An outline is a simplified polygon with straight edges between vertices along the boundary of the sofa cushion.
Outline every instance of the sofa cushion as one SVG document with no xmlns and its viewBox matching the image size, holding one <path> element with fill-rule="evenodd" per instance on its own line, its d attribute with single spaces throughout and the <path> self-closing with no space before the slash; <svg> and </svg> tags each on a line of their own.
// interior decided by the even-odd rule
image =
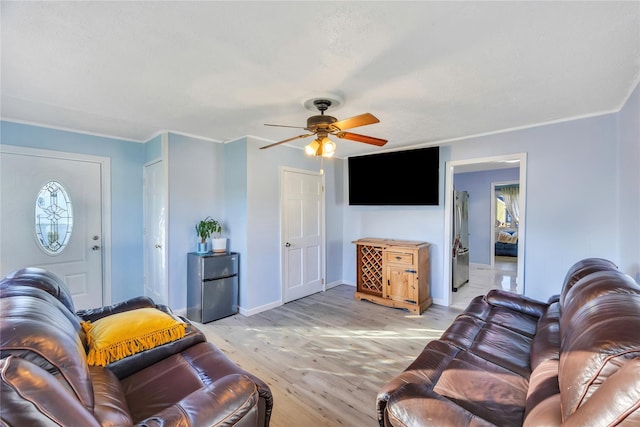
<svg viewBox="0 0 640 427">
<path fill-rule="evenodd" d="M 90 365 L 105 366 L 112 362 L 151 348 L 182 338 L 185 334 L 186 324 L 166 313 L 154 308 L 141 308 L 104 317 L 94 322 L 82 322 L 83 328 L 86 332 L 89 349 L 87 360 Z"/>
<path fill-rule="evenodd" d="M 529 298 L 506 291 L 494 289 L 490 291 L 485 297 L 480 296 L 473 299 L 462 314 L 472 316 L 488 323 L 499 325 L 518 333 L 532 338 L 535 335 L 538 319 L 546 309 L 547 304 L 538 302 Z"/>
<path fill-rule="evenodd" d="M 93 408 L 93 392 L 88 370 L 84 345 L 77 332 L 76 327 L 58 307 L 46 299 L 36 298 L 27 294 L 0 298 L 0 356 L 4 358 L 10 355 L 15 355 L 31 362 L 53 375 L 76 396 L 85 407 Z M 31 293 L 40 294 L 42 290 L 31 287 Z"/>
<path fill-rule="evenodd" d="M 528 385 L 528 380 L 510 370 L 468 352 L 462 351 L 454 357 L 443 371 L 434 387 L 433 391 L 482 419 L 497 425 L 517 425 L 522 422 Z"/>
<path fill-rule="evenodd" d="M 560 393 L 558 381 L 558 367 L 559 363 L 558 359 L 547 359 L 536 367 L 532 372 L 530 376 L 525 411 L 525 425 L 530 426 L 541 426 L 560 425 L 562 420 L 562 414 L 560 408 Z"/>
<path fill-rule="evenodd" d="M 528 378 L 531 371 L 530 364 L 530 357 L 532 338 L 518 333 L 499 325 L 488 323 L 479 333 L 469 350 L 473 354 L 518 374 L 524 378 Z"/>
<path fill-rule="evenodd" d="M 389 399 L 388 410 L 383 413 L 381 425 L 388 426 L 419 427 L 465 426 L 472 427 L 494 427 L 496 425 L 460 406 L 455 402 L 440 395 L 432 390 L 428 386 L 418 383 L 407 383 L 398 388 Z"/>
<path fill-rule="evenodd" d="M 251 426 L 260 425 L 258 411 L 259 393 L 255 383 L 248 376 L 240 374 L 231 374 L 219 380 L 188 395 L 183 399 L 160 411 L 149 418 L 140 421 L 135 425 L 139 427 L 186 426 L 230 426 L 234 425 Z"/>
<path fill-rule="evenodd" d="M 1 389 L 2 403 L 0 407 L 0 418 L 3 424 L 14 426 L 44 426 L 48 425 L 97 427 L 100 425 L 88 410 L 56 377 L 37 365 L 27 360 L 14 356 L 9 356 L 0 360 Z"/>
</svg>

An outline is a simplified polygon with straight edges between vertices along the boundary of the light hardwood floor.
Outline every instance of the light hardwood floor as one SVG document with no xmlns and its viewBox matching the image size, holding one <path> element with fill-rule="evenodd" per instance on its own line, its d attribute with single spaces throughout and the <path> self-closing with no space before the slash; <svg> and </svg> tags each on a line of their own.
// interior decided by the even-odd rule
<svg viewBox="0 0 640 427">
<path fill-rule="evenodd" d="M 452 298 L 451 307 L 461 309 L 466 308 L 470 301 L 478 295 L 485 295 L 490 289 L 502 289 L 512 291 L 518 293 L 522 293 L 522 289 L 516 285 L 517 277 L 517 259 L 513 257 L 496 257 L 493 269 L 490 265 L 470 263 L 469 281 L 458 289 L 458 291 L 452 293 Z"/>
<path fill-rule="evenodd" d="M 305 427 L 342 426 L 355 427 L 378 426 L 375 405 L 377 392 L 386 382 L 404 370 L 417 356 L 431 339 L 437 339 L 459 313 L 459 309 L 433 305 L 420 316 L 410 314 L 406 311 L 354 300 L 354 286 L 340 285 L 328 290 L 249 317 L 235 315 L 199 326 L 210 340 L 238 365 L 259 377 L 269 385 L 274 396 L 274 406 L 271 422 L 271 427 Z"/>
</svg>

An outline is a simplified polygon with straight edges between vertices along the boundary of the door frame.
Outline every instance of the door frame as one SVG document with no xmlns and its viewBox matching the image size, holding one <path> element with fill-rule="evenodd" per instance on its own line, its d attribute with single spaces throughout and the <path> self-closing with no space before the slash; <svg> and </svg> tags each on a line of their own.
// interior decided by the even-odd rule
<svg viewBox="0 0 640 427">
<path fill-rule="evenodd" d="M 453 177 L 456 167 L 469 166 L 482 170 L 492 170 L 497 168 L 485 167 L 491 164 L 508 162 L 513 163 L 518 162 L 519 172 L 521 209 L 520 213 L 519 236 L 522 240 L 518 246 L 518 265 L 517 270 L 518 284 L 524 294 L 526 290 L 526 281 L 524 265 L 526 226 L 526 180 L 527 152 L 506 155 L 445 162 L 445 198 L 444 214 L 443 265 L 444 280 L 442 285 L 444 305 L 449 306 L 452 300 L 452 290 L 451 286 L 452 274 L 452 261 L 450 255 L 452 251 L 451 235 L 452 231 L 453 187 Z"/>
<path fill-rule="evenodd" d="M 284 219 L 285 215 L 284 208 L 285 199 L 283 185 L 285 172 L 301 173 L 310 175 L 314 175 L 321 178 L 322 191 L 322 195 L 321 199 L 322 203 L 320 216 L 321 228 L 321 243 L 322 247 L 321 258 L 322 292 L 326 291 L 327 287 L 326 274 L 326 200 L 325 181 L 325 177 L 324 173 L 318 171 L 301 169 L 282 166 L 280 170 L 280 262 L 281 292 L 280 305 L 285 305 L 285 287 L 287 282 L 286 277 L 285 261 L 286 253 L 285 242 L 286 238 L 285 234 Z"/>
<path fill-rule="evenodd" d="M 102 248 L 101 252 L 102 262 L 102 297 L 103 305 L 107 305 L 111 304 L 112 292 L 111 284 L 112 280 L 111 231 L 111 175 L 110 158 L 106 157 L 76 153 L 50 150 L 35 148 L 0 144 L 0 152 L 10 154 L 24 155 L 65 160 L 83 161 L 97 163 L 100 165 L 101 179 L 101 212 L 102 219 L 101 223 L 102 231 L 101 237 L 102 241 Z"/>
</svg>

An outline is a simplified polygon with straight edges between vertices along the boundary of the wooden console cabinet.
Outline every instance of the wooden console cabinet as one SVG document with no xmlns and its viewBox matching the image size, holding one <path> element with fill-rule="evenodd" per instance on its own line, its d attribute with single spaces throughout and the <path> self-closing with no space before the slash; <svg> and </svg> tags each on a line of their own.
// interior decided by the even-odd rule
<svg viewBox="0 0 640 427">
<path fill-rule="evenodd" d="M 414 314 L 420 314 L 433 303 L 430 294 L 430 263 L 429 256 L 430 244 L 425 242 L 401 240 L 370 238 L 364 238 L 353 242 L 357 249 L 357 289 L 354 297 L 359 300 L 365 300 L 392 307 L 403 308 Z"/>
</svg>

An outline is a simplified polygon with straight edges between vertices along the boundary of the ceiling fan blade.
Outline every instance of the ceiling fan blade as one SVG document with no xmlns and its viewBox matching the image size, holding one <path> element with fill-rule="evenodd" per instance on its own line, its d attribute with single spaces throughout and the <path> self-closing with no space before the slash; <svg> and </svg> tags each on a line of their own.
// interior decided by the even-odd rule
<svg viewBox="0 0 640 427">
<path fill-rule="evenodd" d="M 360 115 L 338 121 L 331 125 L 341 130 L 344 130 L 366 125 L 377 123 L 379 122 L 379 119 L 369 113 L 365 113 Z"/>
<path fill-rule="evenodd" d="M 293 126 L 286 125 L 268 124 L 264 124 L 265 126 L 280 127 L 295 128 L 302 129 L 306 129 L 305 127 Z"/>
<path fill-rule="evenodd" d="M 298 139 L 303 138 L 314 135 L 313 133 L 309 134 L 306 134 L 300 135 L 290 138 L 271 144 L 261 147 L 260 148 L 260 149 L 264 149 L 279 145 L 284 143 Z"/>
<path fill-rule="evenodd" d="M 335 135 L 341 138 L 350 140 L 369 144 L 379 146 L 384 146 L 388 141 L 384 139 L 377 138 L 353 133 L 345 132 L 340 132 Z"/>
</svg>

